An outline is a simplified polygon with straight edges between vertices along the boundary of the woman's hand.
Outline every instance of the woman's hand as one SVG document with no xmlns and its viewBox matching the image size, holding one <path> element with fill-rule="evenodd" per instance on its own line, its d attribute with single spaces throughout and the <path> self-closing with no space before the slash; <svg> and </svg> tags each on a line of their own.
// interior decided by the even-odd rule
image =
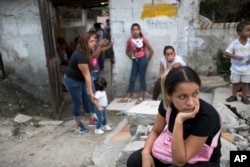
<svg viewBox="0 0 250 167">
<path fill-rule="evenodd" d="M 195 116 L 198 112 L 200 107 L 197 103 L 194 107 L 194 109 L 190 112 L 179 112 L 176 118 L 176 120 L 178 120 L 184 122 L 184 121 L 195 117 Z"/>
<path fill-rule="evenodd" d="M 105 47 L 109 45 L 109 40 L 105 39 L 103 39 L 102 41 L 101 39 L 100 46 L 101 48 Z"/>
<path fill-rule="evenodd" d="M 94 103 L 95 100 L 98 100 L 95 96 L 94 94 L 90 94 L 91 101 Z"/>
<path fill-rule="evenodd" d="M 143 150 L 142 153 L 142 167 L 155 167 L 154 163 L 153 158 L 150 152 L 148 151 Z"/>
</svg>

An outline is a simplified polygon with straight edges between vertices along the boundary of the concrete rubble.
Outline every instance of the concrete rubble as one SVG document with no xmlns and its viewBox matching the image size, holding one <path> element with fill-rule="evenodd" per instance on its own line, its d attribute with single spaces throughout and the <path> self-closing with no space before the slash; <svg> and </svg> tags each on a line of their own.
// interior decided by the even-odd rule
<svg viewBox="0 0 250 167">
<path fill-rule="evenodd" d="M 31 120 L 33 118 L 31 117 L 23 114 L 19 114 L 14 118 L 14 122 L 21 123 L 25 123 Z"/>
<path fill-rule="evenodd" d="M 0 161 L 10 165 L 4 165 L 14 167 L 33 162 L 33 166 L 40 164 L 44 166 L 68 166 L 67 164 L 71 162 L 70 166 L 103 167 L 125 167 L 127 159 L 132 152 L 140 148 L 142 148 L 149 132 L 151 131 L 160 101 L 152 101 L 148 95 L 145 101 L 138 105 L 134 105 L 137 99 L 132 99 L 132 101 L 127 103 L 118 103 L 119 98 L 114 98 L 107 108 L 109 116 L 109 123 L 114 130 L 104 135 L 98 136 L 94 133 L 94 129 L 91 127 L 89 133 L 82 135 L 75 134 L 74 123 L 69 112 L 69 117 L 65 116 L 69 120 L 63 122 L 37 118 L 33 117 L 26 120 L 21 120 L 20 118 L 27 118 L 20 114 L 15 118 L 16 122 L 13 119 L 0 121 L 1 139 L 0 147 L 6 152 L 2 152 Z M 244 105 L 240 100 L 236 102 L 228 103 L 224 100 L 231 95 L 231 88 L 228 83 L 221 85 L 221 80 L 217 78 L 218 84 L 216 87 L 215 80 L 206 78 L 205 82 L 201 82 L 206 86 L 202 88 L 201 98 L 213 105 L 221 115 L 223 119 L 222 135 L 221 139 L 222 147 L 221 167 L 229 167 L 229 150 L 249 150 L 249 146 L 250 138 L 249 131 L 250 105 Z M 78 150 L 77 154 L 83 156 L 75 160 L 75 150 Z M 18 147 L 12 143 L 10 139 L 14 141 L 20 141 Z M 23 150 L 25 148 L 31 148 L 37 148 L 35 154 L 32 149 Z M 124 111 L 127 115 L 119 115 L 120 111 Z M 9 161 L 9 156 L 14 157 L 14 161 Z M 61 157 L 61 159 L 52 157 L 55 155 Z M 70 100 L 67 111 L 71 111 L 70 110 Z M 12 129 L 8 128 L 13 123 Z M 46 154 L 49 148 L 50 154 Z M 26 154 L 19 154 L 23 152 L 24 150 Z M 213 84 L 209 84 L 210 79 Z M 24 158 L 27 162 L 22 162 Z M 85 148 L 89 150 L 86 152 Z M 47 160 L 43 161 L 45 157 Z M 9 133 L 11 132 L 13 136 Z"/>
</svg>

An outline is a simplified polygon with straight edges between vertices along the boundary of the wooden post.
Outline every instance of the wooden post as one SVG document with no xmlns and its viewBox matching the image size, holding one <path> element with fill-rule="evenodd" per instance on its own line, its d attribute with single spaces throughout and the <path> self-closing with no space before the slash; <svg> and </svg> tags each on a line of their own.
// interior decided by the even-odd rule
<svg viewBox="0 0 250 167">
<path fill-rule="evenodd" d="M 56 50 L 55 49 L 54 33 L 52 30 L 53 24 L 52 26 L 51 20 L 50 9 L 50 5 L 48 0 L 38 0 L 40 15 L 41 22 L 43 35 L 45 51 L 46 61 L 47 65 L 46 65 L 48 70 L 49 82 L 51 98 L 51 102 L 53 111 L 53 118 L 56 119 L 61 119 L 61 114 L 64 102 L 63 93 L 61 87 L 60 76 Z"/>
<path fill-rule="evenodd" d="M 2 71 L 2 75 L 4 79 L 6 76 L 6 74 L 4 68 L 4 63 L 3 62 L 1 52 L 0 55 L 0 70 Z"/>
</svg>

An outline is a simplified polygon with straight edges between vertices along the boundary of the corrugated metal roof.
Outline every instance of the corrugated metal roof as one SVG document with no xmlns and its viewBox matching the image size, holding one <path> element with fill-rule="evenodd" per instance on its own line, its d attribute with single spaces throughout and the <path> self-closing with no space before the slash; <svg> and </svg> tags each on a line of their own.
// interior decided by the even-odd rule
<svg viewBox="0 0 250 167">
<path fill-rule="evenodd" d="M 96 7 L 107 6 L 109 1 L 107 0 L 51 0 L 54 5 L 57 6 L 81 6 L 83 8 L 91 8 Z"/>
</svg>

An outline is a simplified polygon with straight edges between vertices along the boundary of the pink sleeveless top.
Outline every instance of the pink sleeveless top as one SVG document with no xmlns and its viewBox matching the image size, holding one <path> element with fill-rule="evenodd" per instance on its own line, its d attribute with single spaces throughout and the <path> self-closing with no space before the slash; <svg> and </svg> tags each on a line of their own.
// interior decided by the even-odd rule
<svg viewBox="0 0 250 167">
<path fill-rule="evenodd" d="M 143 37 L 135 39 L 133 38 L 132 37 L 127 40 L 127 45 L 129 46 L 132 56 L 133 59 L 140 58 L 144 56 L 146 56 L 145 42 L 146 40 L 147 42 L 147 38 L 143 36 Z"/>
</svg>

